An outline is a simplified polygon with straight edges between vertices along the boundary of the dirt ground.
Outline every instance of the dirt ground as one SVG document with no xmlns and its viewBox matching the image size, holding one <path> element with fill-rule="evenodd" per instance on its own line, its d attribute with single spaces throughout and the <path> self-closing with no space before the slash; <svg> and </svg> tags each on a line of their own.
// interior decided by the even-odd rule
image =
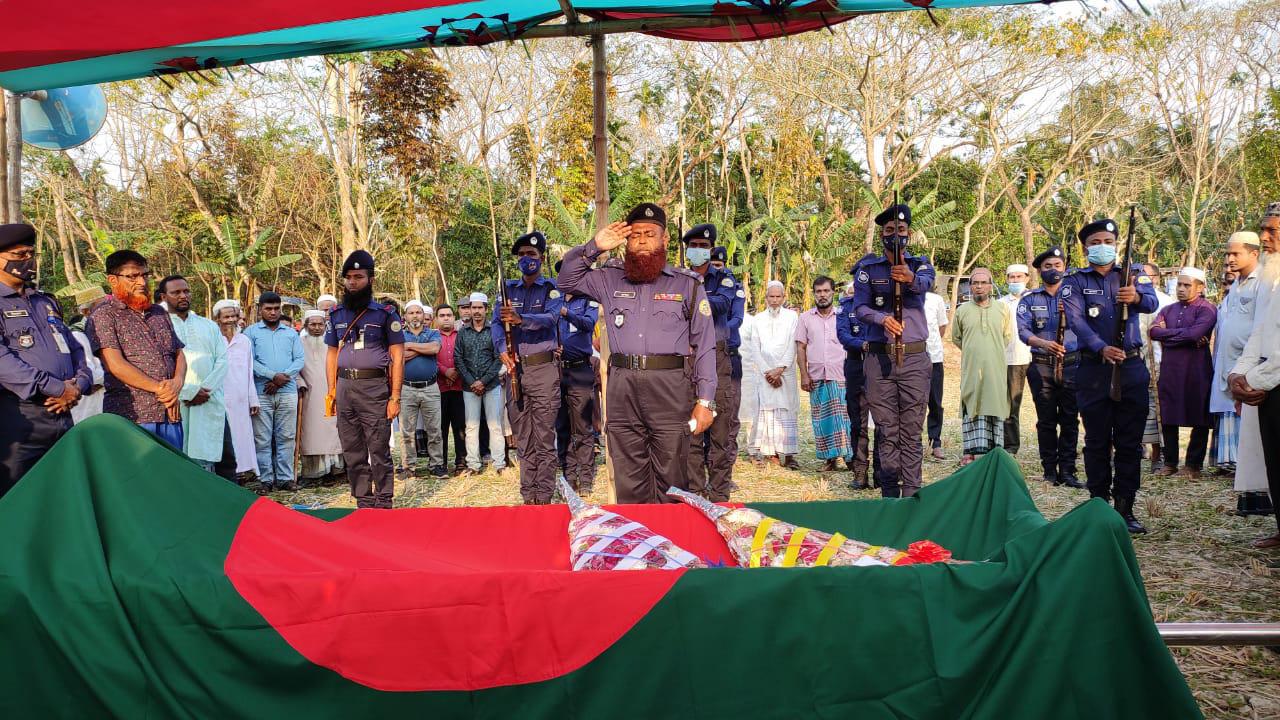
<svg viewBox="0 0 1280 720">
<path fill-rule="evenodd" d="M 1280 570 L 1269 567 L 1280 555 L 1251 549 L 1248 541 L 1276 530 L 1273 517 L 1240 518 L 1232 513 L 1237 503 L 1230 479 L 1207 474 L 1200 481 L 1144 476 L 1137 513 L 1151 532 L 1133 541 L 1156 621 L 1227 621 L 1280 622 Z M 1261 648 L 1176 648 L 1173 653 L 1207 718 L 1280 718 L 1280 654 Z M 734 470 L 739 489 L 734 501 L 793 501 L 876 498 L 879 491 L 852 491 L 847 472 L 824 474 L 814 456 L 806 404 L 801 410 L 801 470 L 757 469 L 743 458 Z M 519 504 L 518 476 L 509 468 L 502 476 L 488 471 L 478 476 L 443 479 L 422 478 L 397 481 L 396 507 Z M 1040 474 L 1034 431 L 1035 411 L 1028 395 L 1021 410 L 1022 446 L 1017 456 L 1039 510 L 1053 520 L 1087 498 L 1085 491 L 1054 487 L 1031 479 Z M 944 461 L 925 461 L 925 483 L 933 482 L 954 472 L 959 459 L 960 423 L 958 388 L 958 358 L 949 346 L 944 396 Z M 346 507 L 354 505 L 345 488 L 320 488 L 272 496 L 280 502 Z M 593 501 L 605 502 L 604 482 L 598 482 Z"/>
</svg>

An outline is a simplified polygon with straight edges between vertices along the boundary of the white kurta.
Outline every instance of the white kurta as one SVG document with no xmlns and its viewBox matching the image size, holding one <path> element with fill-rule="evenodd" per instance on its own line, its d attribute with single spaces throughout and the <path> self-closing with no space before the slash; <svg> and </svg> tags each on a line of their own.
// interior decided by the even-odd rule
<svg viewBox="0 0 1280 720">
<path fill-rule="evenodd" d="M 1210 397 L 1210 413 L 1235 412 L 1234 400 L 1230 395 L 1227 378 L 1243 352 L 1253 329 L 1254 315 L 1260 282 L 1259 277 L 1260 268 L 1256 268 L 1249 276 L 1237 280 L 1218 309 L 1213 353 L 1214 375 Z"/>
<path fill-rule="evenodd" d="M 1268 490 L 1267 471 L 1263 453 L 1257 407 L 1242 404 L 1239 432 L 1240 438 L 1238 451 L 1234 489 L 1243 492 Z M 1242 373 L 1246 370 L 1254 368 L 1267 334 L 1266 321 L 1273 303 L 1277 302 L 1276 294 L 1280 287 L 1280 255 L 1270 254 L 1265 256 L 1268 262 L 1259 269 L 1259 285 L 1250 337 L 1240 359 L 1228 373 Z"/>
<path fill-rule="evenodd" d="M 104 373 L 101 360 L 93 354 L 88 339 L 82 331 L 73 331 L 73 336 L 80 344 L 84 351 L 86 363 L 90 369 L 92 376 L 92 384 L 98 388 L 96 392 L 88 395 L 83 395 L 71 412 L 73 423 L 79 423 L 88 418 L 102 413 L 104 394 L 103 386 L 104 380 Z"/>
<path fill-rule="evenodd" d="M 223 383 L 228 370 L 226 344 L 217 324 L 190 311 L 185 321 L 177 313 L 169 313 L 175 333 L 184 346 L 183 351 L 187 368 L 183 387 L 180 393 L 184 451 L 192 459 L 208 462 L 217 462 L 222 459 L 226 421 L 226 412 L 223 394 Z M 186 404 L 203 389 L 209 391 L 209 400 L 199 405 Z"/>
<path fill-rule="evenodd" d="M 1159 368 L 1162 357 L 1162 347 L 1161 343 L 1150 340 L 1149 329 L 1154 322 L 1160 310 L 1176 302 L 1175 298 L 1156 288 L 1155 292 L 1158 299 L 1158 306 L 1156 312 L 1141 314 L 1139 318 L 1139 324 L 1142 342 L 1142 355 L 1145 361 L 1150 351 L 1149 348 L 1154 350 L 1154 367 Z"/>
<path fill-rule="evenodd" d="M 787 308 L 780 308 L 776 317 L 769 308 L 753 316 L 752 351 L 756 360 L 759 379 L 757 386 L 758 411 L 783 409 L 798 415 L 799 405 L 798 387 L 796 377 L 796 358 L 795 333 L 799 317 L 795 311 Z M 782 385 L 776 389 L 763 379 L 763 373 L 778 367 L 785 367 Z"/>
<path fill-rule="evenodd" d="M 755 332 L 754 315 L 746 314 L 740 327 L 742 374 L 740 389 L 740 400 L 738 416 L 740 423 L 748 424 L 754 422 L 759 405 L 757 394 L 757 385 L 764 380 L 760 375 L 756 354 L 752 339 Z"/>
<path fill-rule="evenodd" d="M 327 391 L 326 365 L 328 348 L 322 337 L 312 337 L 304 332 L 302 339 L 305 357 L 304 366 L 299 376 L 299 387 L 307 390 L 301 395 L 299 411 L 302 415 L 302 429 L 300 454 L 304 456 L 328 455 L 333 456 L 341 455 L 342 449 L 336 423 L 337 417 L 325 417 L 324 399 Z"/>
<path fill-rule="evenodd" d="M 223 398 L 235 456 L 237 473 L 251 472 L 258 473 L 256 448 L 250 408 L 258 408 L 259 402 L 253 378 L 253 349 L 251 340 L 238 331 L 230 341 L 226 346 L 227 370 L 223 386 Z"/>
</svg>

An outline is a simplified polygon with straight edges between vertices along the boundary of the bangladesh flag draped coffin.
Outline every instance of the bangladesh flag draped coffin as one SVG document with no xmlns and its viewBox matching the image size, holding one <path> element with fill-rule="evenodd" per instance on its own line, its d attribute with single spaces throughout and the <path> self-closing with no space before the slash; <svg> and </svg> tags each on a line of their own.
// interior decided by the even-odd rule
<svg viewBox="0 0 1280 720">
<path fill-rule="evenodd" d="M 702 558 L 711 569 L 620 572 L 571 572 L 565 506 L 296 512 L 220 480 L 120 418 L 100 415 L 75 428 L 0 504 L 0 718 L 174 717 L 683 718 L 1199 718 L 1194 701 L 1153 624 L 1130 541 L 1118 516 L 1101 501 L 1089 501 L 1052 524 L 1040 517 L 1012 460 L 999 451 L 904 500 L 752 505 L 771 517 L 900 548 L 927 536 L 973 564 L 751 570 L 729 567 L 730 555 L 710 522 L 684 504 L 618 509 Z"/>
</svg>

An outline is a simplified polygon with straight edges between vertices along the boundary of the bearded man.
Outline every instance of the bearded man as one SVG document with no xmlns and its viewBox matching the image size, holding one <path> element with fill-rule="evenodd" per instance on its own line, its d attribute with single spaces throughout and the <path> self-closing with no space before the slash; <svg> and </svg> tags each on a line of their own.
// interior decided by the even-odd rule
<svg viewBox="0 0 1280 720">
<path fill-rule="evenodd" d="M 557 281 L 562 292 L 588 297 L 600 303 L 611 350 L 608 367 L 606 440 L 614 463 L 618 503 L 655 503 L 667 501 L 666 490 L 672 485 L 684 488 L 687 484 L 685 466 L 692 435 L 700 435 L 712 425 L 717 381 L 714 324 L 701 276 L 668 264 L 666 249 L 668 240 L 665 211 L 651 202 L 636 206 L 622 222 L 614 223 L 598 232 L 592 240 L 567 252 Z M 593 270 L 590 266 L 601 254 L 626 245 L 624 261 L 610 261 Z"/>
<path fill-rule="evenodd" d="M 301 415 L 299 444 L 300 462 L 299 478 L 305 482 L 328 485 L 338 482 L 345 473 L 336 417 L 328 417 L 325 413 L 324 393 L 327 389 L 326 370 L 328 348 L 324 340 L 328 312 L 319 309 L 305 311 L 301 338 L 304 354 L 304 365 L 298 377 L 300 393 L 299 411 Z"/>
</svg>

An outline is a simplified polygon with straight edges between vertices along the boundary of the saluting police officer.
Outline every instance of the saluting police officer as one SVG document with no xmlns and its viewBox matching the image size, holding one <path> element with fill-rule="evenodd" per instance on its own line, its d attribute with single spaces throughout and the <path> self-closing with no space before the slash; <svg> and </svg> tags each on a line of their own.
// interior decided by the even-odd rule
<svg viewBox="0 0 1280 720">
<path fill-rule="evenodd" d="M 717 413 L 709 430 L 704 437 L 694 441 L 686 463 L 688 490 L 705 496 L 714 502 L 728 501 L 732 486 L 732 475 L 737 453 L 737 412 L 740 400 L 741 359 L 739 353 L 740 339 L 738 331 L 741 325 L 745 296 L 728 270 L 713 268 L 712 253 L 717 234 L 714 224 L 700 224 L 689 229 L 682 238 L 689 268 L 700 276 L 710 305 L 716 340 L 715 351 L 717 378 L 715 401 Z"/>
<path fill-rule="evenodd" d="M 0 224 L 0 497 L 7 493 L 73 424 L 70 411 L 92 386 L 92 376 L 81 346 L 64 323 L 60 307 L 52 296 L 34 289 L 37 258 L 34 253 L 36 233 L 32 226 L 25 224 Z"/>
<path fill-rule="evenodd" d="M 561 408 L 557 423 L 563 418 L 563 432 L 557 432 L 561 440 L 560 452 L 564 478 L 574 490 L 583 494 L 592 493 L 595 477 L 595 421 L 598 413 L 596 364 L 593 360 L 593 333 L 599 314 L 600 303 L 584 295 L 566 294 L 560 310 L 559 327 L 561 382 Z M 558 261 L 554 268 L 558 275 L 562 267 L 562 261 Z"/>
<path fill-rule="evenodd" d="M 496 306 L 491 327 L 496 350 L 507 369 L 507 411 L 519 455 L 521 496 L 526 504 L 550 504 L 553 495 L 557 465 L 555 442 L 555 422 L 560 404 L 560 370 L 556 363 L 557 331 L 563 299 L 554 281 L 541 275 L 547 242 L 542 232 L 534 231 L 516 238 L 511 253 L 517 257 L 522 278 L 506 280 L 504 291 L 507 305 Z M 510 325 L 515 348 L 507 347 L 505 325 Z M 519 396 L 513 391 L 512 378 L 518 379 L 520 388 Z"/>
<path fill-rule="evenodd" d="M 330 417 L 336 412 L 338 430 L 352 493 L 359 508 L 393 508 L 394 479 L 390 449 L 391 420 L 399 415 L 401 390 L 403 382 L 403 327 L 398 315 L 373 299 L 374 258 L 363 249 L 349 254 L 342 267 L 344 291 L 341 303 L 330 310 L 325 340 L 329 348 L 327 359 L 328 390 L 326 404 Z"/>
<path fill-rule="evenodd" d="M 868 489 L 868 459 L 870 442 L 869 407 L 866 397 L 866 386 L 864 346 L 866 342 L 865 324 L 856 317 L 855 296 L 851 295 L 840 299 L 837 309 L 837 336 L 846 351 L 844 369 L 846 384 L 846 407 L 850 421 L 851 441 L 855 449 L 855 457 L 852 468 L 853 478 L 851 485 L 854 490 Z M 876 255 L 867 255 L 852 267 L 851 274 L 856 277 L 863 263 L 874 260 Z M 873 477 L 877 486 L 879 482 L 879 465 L 878 460 L 875 464 L 876 473 Z"/>
<path fill-rule="evenodd" d="M 1117 224 L 1109 218 L 1086 224 L 1077 234 L 1087 254 L 1089 266 L 1070 274 L 1061 291 L 1070 327 L 1077 335 L 1081 356 L 1077 373 L 1077 401 L 1085 432 L 1084 457 L 1089 495 L 1114 501 L 1116 510 L 1124 519 L 1130 533 L 1147 532 L 1132 512 L 1140 485 L 1141 443 L 1149 403 L 1149 372 L 1141 357 L 1142 338 L 1139 329 L 1139 314 L 1154 312 L 1159 304 L 1149 277 L 1136 265 L 1127 279 L 1116 265 Z M 1118 347 L 1118 316 L 1122 303 L 1130 306 L 1123 347 Z M 1111 380 L 1114 366 L 1120 366 L 1121 400 L 1110 400 Z"/>
<path fill-rule="evenodd" d="M 602 304 L 611 352 L 608 371 L 606 436 L 614 465 L 619 503 L 667 503 L 667 487 L 685 487 L 685 461 L 690 448 L 690 421 L 693 435 L 701 435 L 712 423 L 716 393 L 715 330 L 701 276 L 666 263 L 667 232 L 665 211 L 650 202 L 636 206 L 623 221 L 611 224 L 586 243 L 568 251 L 558 281 L 563 292 L 586 295 Z M 594 270 L 589 267 L 602 253 L 626 245 L 624 261 L 611 261 Z"/>
<path fill-rule="evenodd" d="M 935 272 L 927 257 L 912 256 L 906 252 L 912 213 L 906 204 L 896 204 L 876 215 L 875 222 L 881 229 L 881 240 L 884 253 L 861 261 L 855 276 L 854 306 L 856 319 L 862 322 L 866 338 L 864 367 L 870 413 L 877 427 L 876 444 L 880 466 L 881 491 L 884 497 L 910 497 L 919 489 L 922 479 L 922 450 L 921 436 L 930 390 L 932 364 L 926 351 L 928 328 L 924 312 L 925 297 L 935 283 Z M 901 286 L 902 323 L 894 317 L 894 284 Z M 894 345 L 899 338 L 904 347 L 901 364 L 895 361 Z M 895 266 L 890 262 L 895 250 L 902 250 L 903 264 Z"/>
<path fill-rule="evenodd" d="M 1042 286 L 1027 292 L 1019 302 L 1016 313 L 1019 338 L 1031 348 L 1032 361 L 1027 378 L 1032 390 L 1037 416 L 1038 445 L 1045 481 L 1074 488 L 1084 488 L 1076 476 L 1077 442 L 1079 424 L 1076 397 L 1076 376 L 1079 357 L 1076 333 L 1068 327 L 1063 328 L 1062 343 L 1057 342 L 1061 320 L 1065 322 L 1060 294 L 1066 270 L 1064 254 L 1056 245 L 1034 258 L 1033 266 L 1040 275 Z"/>
</svg>

